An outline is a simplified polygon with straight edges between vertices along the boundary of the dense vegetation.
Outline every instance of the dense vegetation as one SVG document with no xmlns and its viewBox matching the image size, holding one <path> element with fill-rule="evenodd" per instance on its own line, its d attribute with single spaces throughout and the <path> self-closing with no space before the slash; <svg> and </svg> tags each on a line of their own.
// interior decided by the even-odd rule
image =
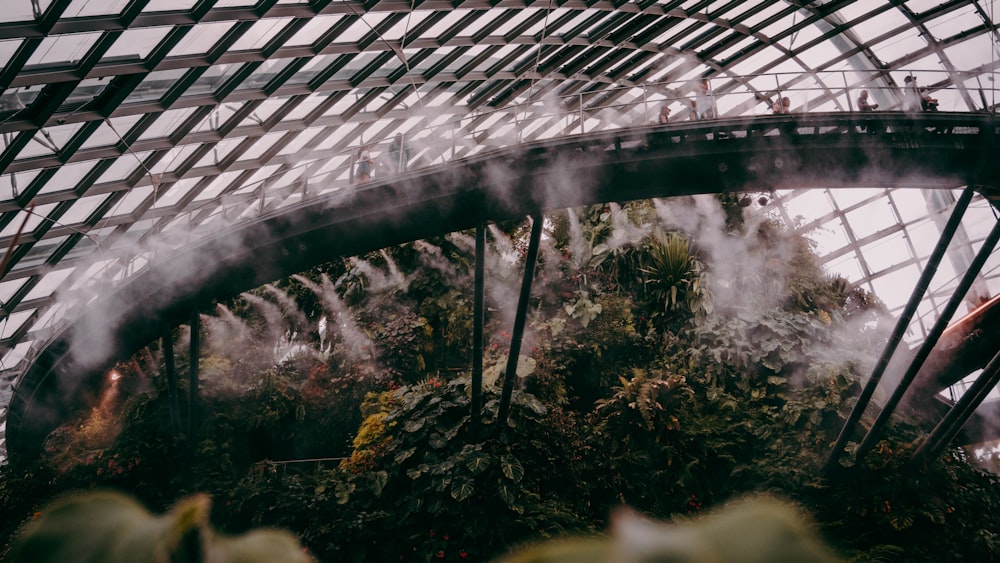
<svg viewBox="0 0 1000 563">
<path fill-rule="evenodd" d="M 821 272 L 806 241 L 723 197 L 596 207 L 553 214 L 546 227 L 510 419 L 497 423 L 498 390 L 510 334 L 527 233 L 522 225 L 498 225 L 489 232 L 485 401 L 481 417 L 470 415 L 473 242 L 468 234 L 455 234 L 332 263 L 222 304 L 205 319 L 200 404 L 192 431 L 173 432 L 161 353 L 155 345 L 117 366 L 94 409 L 49 436 L 44 459 L 2 467 L 0 497 L 6 539 L 46 501 L 68 489 L 108 487 L 130 492 L 156 511 L 195 491 L 213 495 L 213 525 L 234 534 L 262 524 L 288 528 L 322 561 L 386 561 L 487 560 L 526 540 L 605 529 L 610 509 L 622 503 L 661 519 L 685 517 L 751 492 L 764 491 L 794 500 L 814 515 L 828 543 L 858 561 L 988 561 L 1000 558 L 1000 481 L 956 448 L 924 468 L 905 464 L 923 430 L 901 419 L 863 464 L 837 479 L 822 479 L 819 469 L 884 341 L 885 318 L 873 297 Z M 184 375 L 187 363 L 184 328 L 177 330 L 178 372 Z M 187 404 L 181 400 L 181 421 L 187 421 Z"/>
</svg>

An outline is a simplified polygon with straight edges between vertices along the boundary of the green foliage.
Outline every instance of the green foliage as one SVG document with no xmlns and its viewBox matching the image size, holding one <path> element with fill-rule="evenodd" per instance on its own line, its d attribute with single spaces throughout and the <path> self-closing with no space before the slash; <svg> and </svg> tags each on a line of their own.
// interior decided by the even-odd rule
<svg viewBox="0 0 1000 563">
<path fill-rule="evenodd" d="M 814 513 L 825 537 L 853 560 L 996 561 L 1000 483 L 956 451 L 922 468 L 905 463 L 922 429 L 907 423 L 894 424 L 863 465 L 845 478 L 826 479 L 818 472 L 882 343 L 880 305 L 868 293 L 823 274 L 807 242 L 769 221 L 731 220 L 727 236 L 762 267 L 727 270 L 725 281 L 693 236 L 656 235 L 656 211 L 649 201 L 574 210 L 555 219 L 550 242 L 564 254 L 543 251 L 509 422 L 497 427 L 498 390 L 487 384 L 481 417 L 470 413 L 471 254 L 463 234 L 409 244 L 306 273 L 301 279 L 339 292 L 338 322 L 361 329 L 350 336 L 332 331 L 330 354 L 304 354 L 274 366 L 272 333 L 259 312 L 237 302 L 229 307 L 248 322 L 247 338 L 212 347 L 201 363 L 203 395 L 194 434 L 172 432 L 163 377 L 156 374 L 155 350 L 122 365 L 124 398 L 108 408 L 90 411 L 50 436 L 46 458 L 36 463 L 0 468 L 0 501 L 6 538 L 55 494 L 76 488 L 113 487 L 128 491 L 158 511 L 181 496 L 202 490 L 215 498 L 214 525 L 232 534 L 263 525 L 289 528 L 319 559 L 334 561 L 484 561 L 525 540 L 605 528 L 610 508 L 624 502 L 658 519 L 687 518 L 748 493 L 765 491 L 792 499 Z M 503 303 L 487 302 L 487 378 L 504 367 L 509 336 L 499 325 Z M 301 302 L 281 329 L 333 312 L 299 280 L 275 284 Z M 516 285 L 519 261 L 503 259 L 489 276 Z M 523 251 L 526 229 L 521 223 L 501 226 L 513 251 Z M 180 352 L 177 367 L 182 374 L 189 360 Z"/>
<path fill-rule="evenodd" d="M 842 560 L 820 540 L 805 516 L 798 508 L 766 497 L 741 500 L 713 513 L 682 524 L 671 525 L 647 520 L 628 510 L 621 511 L 615 516 L 612 536 L 602 540 L 586 539 L 572 539 L 535 545 L 502 559 L 500 563 L 552 563 L 569 562 L 610 563 L 622 561 L 667 561 L 681 563 L 698 563 L 702 562 L 737 563 L 788 561 L 834 563 Z"/>
<path fill-rule="evenodd" d="M 512 542 L 534 533 L 558 533 L 568 529 L 581 529 L 582 525 L 571 511 L 550 498 L 543 497 L 549 477 L 538 464 L 539 452 L 527 446 L 528 438 L 544 420 L 548 410 L 536 399 L 520 393 L 514 395 L 511 415 L 505 428 L 497 428 L 494 421 L 498 400 L 492 393 L 487 394 L 482 417 L 472 420 L 465 380 L 457 379 L 445 384 L 433 380 L 418 386 L 400 389 L 397 393 L 399 407 L 391 410 L 385 420 L 391 439 L 378 466 L 387 471 L 387 482 L 381 494 L 397 500 L 394 512 L 398 525 L 420 554 L 434 543 L 425 531 L 428 522 L 434 522 L 435 529 L 445 531 L 459 545 L 474 546 L 478 557 L 499 552 Z M 533 473 L 526 472 L 527 460 L 532 460 Z"/>
<path fill-rule="evenodd" d="M 655 305 L 653 309 L 654 318 L 673 315 L 680 310 L 691 313 L 712 312 L 710 296 L 703 280 L 704 268 L 701 262 L 694 254 L 687 241 L 682 235 L 675 233 L 664 234 L 660 233 L 651 237 L 646 249 L 646 265 L 640 269 L 647 275 L 645 282 L 649 296 Z"/>
<path fill-rule="evenodd" d="M 311 561 L 293 536 L 284 531 L 272 530 L 257 530 L 240 537 L 220 537 L 208 525 L 209 498 L 201 495 L 179 501 L 171 511 L 161 517 L 153 516 L 131 498 L 117 493 L 99 492 L 66 497 L 48 507 L 18 536 L 11 554 L 12 563 L 41 563 L 70 561 L 119 563 L 171 561 L 181 563 L 211 562 L 216 563 L 245 563 L 283 561 L 291 563 Z"/>
</svg>

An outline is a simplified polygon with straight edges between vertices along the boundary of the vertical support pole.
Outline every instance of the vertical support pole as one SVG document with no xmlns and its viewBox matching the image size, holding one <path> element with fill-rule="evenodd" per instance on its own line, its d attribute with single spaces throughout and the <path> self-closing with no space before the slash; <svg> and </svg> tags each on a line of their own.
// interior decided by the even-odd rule
<svg viewBox="0 0 1000 563">
<path fill-rule="evenodd" d="M 525 266 L 511 339 L 509 355 L 504 373 L 504 378 L 500 403 L 498 408 L 497 427 L 502 430 L 505 426 L 509 414 L 513 388 L 517 376 L 516 371 L 525 323 L 541 235 L 543 220 L 541 214 L 533 214 L 532 219 L 532 228 L 525 261 Z"/>
<path fill-rule="evenodd" d="M 845 89 L 845 93 L 847 100 L 849 111 L 853 112 L 854 110 L 849 89 L 848 82 L 846 76 L 846 71 L 841 71 Z"/>
<path fill-rule="evenodd" d="M 179 395 L 178 391 L 173 340 L 170 326 L 164 325 L 162 330 L 161 345 L 163 351 L 164 357 L 167 386 L 169 413 L 172 433 L 176 436 L 182 432 L 181 422 L 179 408 Z"/>
<path fill-rule="evenodd" d="M 583 96 L 582 91 L 578 96 L 579 104 L 578 104 L 580 127 L 580 132 L 581 134 L 585 133 L 584 126 L 584 117 Z"/>
<path fill-rule="evenodd" d="M 877 441 L 879 433 L 890 417 L 946 328 L 992 252 L 1000 238 L 1000 220 L 994 226 L 978 253 L 961 280 L 900 381 L 859 446 L 856 456 L 856 463 L 860 463 Z"/>
<path fill-rule="evenodd" d="M 822 469 L 825 474 L 831 473 L 836 466 L 852 433 L 868 404 L 895 351 L 902 339 L 914 314 L 936 271 L 974 193 L 971 182 L 962 193 L 936 245 L 928 259 L 927 263 L 911 294 L 875 367 L 842 429 L 831 452 Z"/>
<path fill-rule="evenodd" d="M 191 329 L 190 340 L 189 391 L 189 398 L 188 419 L 187 424 L 189 437 L 195 437 L 198 418 L 199 399 L 198 376 L 200 342 L 200 316 L 199 312 L 196 308 L 192 313 L 190 324 Z"/>
<path fill-rule="evenodd" d="M 643 119 L 643 123 L 646 125 L 650 124 L 651 121 L 649 117 L 648 97 L 647 86 L 646 84 L 643 84 L 643 113 L 644 111 Z"/>
<path fill-rule="evenodd" d="M 936 458 L 954 438 L 968 419 L 989 393 L 1000 381 L 1000 353 L 997 353 L 976 380 L 953 406 L 914 453 L 913 460 L 919 462 Z"/>
<path fill-rule="evenodd" d="M 472 379 L 471 402 L 471 417 L 473 425 L 478 424 L 482 406 L 483 351 L 484 343 L 484 300 L 485 292 L 484 288 L 485 276 L 485 223 L 480 223 L 476 229 L 474 289 L 473 316 Z"/>
</svg>

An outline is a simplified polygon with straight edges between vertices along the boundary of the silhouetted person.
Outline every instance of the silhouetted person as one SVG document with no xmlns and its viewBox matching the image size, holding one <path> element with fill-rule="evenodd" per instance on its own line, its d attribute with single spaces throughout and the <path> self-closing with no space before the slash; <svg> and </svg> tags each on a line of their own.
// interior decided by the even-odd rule
<svg viewBox="0 0 1000 563">
<path fill-rule="evenodd" d="M 371 155 L 370 145 L 366 144 L 358 148 L 357 157 L 357 164 L 355 180 L 358 183 L 367 181 L 371 179 L 374 166 L 374 162 Z"/>
<path fill-rule="evenodd" d="M 772 110 L 774 114 L 787 114 L 791 113 L 790 106 L 790 99 L 786 96 L 787 97 L 782 97 L 774 102 L 772 106 Z"/>
<path fill-rule="evenodd" d="M 715 97 L 710 85 L 709 80 L 706 78 L 700 81 L 698 90 L 696 94 L 695 103 L 695 108 L 697 112 L 698 119 L 711 119 L 717 117 L 717 111 Z"/>
<path fill-rule="evenodd" d="M 658 118 L 658 124 L 664 124 L 668 123 L 671 111 L 668 105 L 665 103 L 661 106 Z"/>
<path fill-rule="evenodd" d="M 858 110 L 862 112 L 872 112 L 880 106 L 876 103 L 874 104 L 869 101 L 869 95 L 867 90 L 862 90 L 857 101 L 858 106 Z"/>
<path fill-rule="evenodd" d="M 388 150 L 389 164 L 390 168 L 395 172 L 406 172 L 410 155 L 410 151 L 401 133 L 397 133 L 390 145 Z"/>
<path fill-rule="evenodd" d="M 857 101 L 858 107 L 858 111 L 867 113 L 872 112 L 879 107 L 879 104 L 869 102 L 868 90 L 862 90 Z M 881 127 L 879 122 L 875 121 L 872 121 L 873 126 L 870 130 L 875 133 Z M 860 128 L 861 132 L 866 132 L 869 130 L 867 126 L 861 124 Z"/>
<path fill-rule="evenodd" d="M 938 100 L 921 91 L 917 83 L 917 78 L 909 74 L 904 80 L 904 89 L 903 94 L 904 106 L 904 110 L 910 112 L 934 112 L 938 111 Z"/>
</svg>

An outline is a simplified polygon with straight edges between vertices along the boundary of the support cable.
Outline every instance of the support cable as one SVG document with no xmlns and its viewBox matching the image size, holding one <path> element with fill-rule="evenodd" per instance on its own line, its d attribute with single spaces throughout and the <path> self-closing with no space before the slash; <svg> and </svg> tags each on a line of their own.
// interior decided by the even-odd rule
<svg viewBox="0 0 1000 563">
<path fill-rule="evenodd" d="M 822 469 L 824 474 L 830 474 L 835 468 L 854 429 L 864 412 L 897 347 L 901 341 L 920 302 L 938 268 L 948 246 L 957 229 L 974 193 L 971 181 L 958 200 L 952 213 L 916 284 L 874 369 L 842 429 L 830 454 Z"/>
</svg>

